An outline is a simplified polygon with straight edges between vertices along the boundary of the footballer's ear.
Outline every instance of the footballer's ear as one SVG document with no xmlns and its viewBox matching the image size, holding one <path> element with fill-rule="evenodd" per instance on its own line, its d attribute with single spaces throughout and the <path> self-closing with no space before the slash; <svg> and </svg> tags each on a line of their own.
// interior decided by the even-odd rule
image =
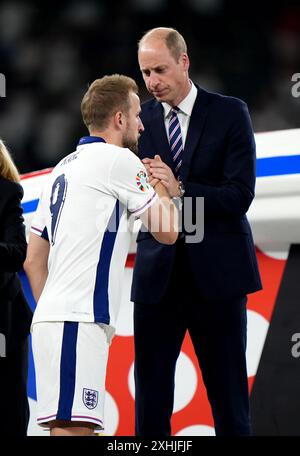
<svg viewBox="0 0 300 456">
<path fill-rule="evenodd" d="M 117 111 L 114 116 L 114 122 L 116 127 L 121 129 L 124 124 L 124 116 L 122 112 L 121 111 Z"/>
</svg>

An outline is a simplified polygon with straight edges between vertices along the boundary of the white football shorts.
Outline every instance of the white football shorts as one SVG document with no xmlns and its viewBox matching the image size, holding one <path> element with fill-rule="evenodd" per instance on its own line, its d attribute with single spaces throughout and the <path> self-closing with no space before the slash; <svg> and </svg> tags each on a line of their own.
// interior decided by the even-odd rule
<svg viewBox="0 0 300 456">
<path fill-rule="evenodd" d="M 71 322 L 38 322 L 32 326 L 32 344 L 36 377 L 37 399 L 37 421 L 39 425 L 49 428 L 49 422 L 56 420 L 62 420 L 92 423 L 96 425 L 95 432 L 103 429 L 104 402 L 106 369 L 109 349 L 109 345 L 105 331 L 99 323 Z"/>
</svg>

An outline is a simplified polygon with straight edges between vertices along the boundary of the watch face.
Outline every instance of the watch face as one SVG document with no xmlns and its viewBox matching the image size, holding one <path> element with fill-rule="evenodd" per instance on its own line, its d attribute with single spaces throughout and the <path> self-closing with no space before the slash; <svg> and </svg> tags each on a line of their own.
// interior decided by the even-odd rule
<svg viewBox="0 0 300 456">
<path fill-rule="evenodd" d="M 179 181 L 179 189 L 180 197 L 181 197 L 183 196 L 185 192 L 184 187 L 181 181 Z"/>
</svg>

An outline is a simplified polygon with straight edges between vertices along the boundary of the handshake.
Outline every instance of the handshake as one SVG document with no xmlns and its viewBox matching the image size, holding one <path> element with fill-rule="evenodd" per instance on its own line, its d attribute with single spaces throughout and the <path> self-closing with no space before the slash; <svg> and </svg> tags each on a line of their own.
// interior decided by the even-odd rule
<svg viewBox="0 0 300 456">
<path fill-rule="evenodd" d="M 155 155 L 153 159 L 148 158 L 144 158 L 142 161 L 146 168 L 150 185 L 159 193 L 166 193 L 170 198 L 182 196 L 180 189 L 180 183 L 175 177 L 171 168 L 164 163 L 161 159 L 159 155 Z"/>
</svg>

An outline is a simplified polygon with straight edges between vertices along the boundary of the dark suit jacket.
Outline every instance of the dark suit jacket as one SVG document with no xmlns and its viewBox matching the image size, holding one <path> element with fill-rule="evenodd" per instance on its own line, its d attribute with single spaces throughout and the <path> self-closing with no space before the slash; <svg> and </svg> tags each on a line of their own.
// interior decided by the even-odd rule
<svg viewBox="0 0 300 456">
<path fill-rule="evenodd" d="M 238 99 L 208 92 L 197 86 L 198 92 L 190 120 L 184 151 L 180 175 L 185 187 L 185 197 L 191 197 L 195 203 L 195 197 L 204 197 L 204 238 L 202 242 L 185 244 L 191 268 L 201 296 L 210 299 L 226 299 L 240 296 L 259 290 L 261 284 L 251 230 L 245 215 L 254 197 L 256 155 L 254 137 L 251 122 L 246 104 Z M 154 303 L 161 299 L 168 285 L 174 261 L 177 244 L 170 246 L 160 244 L 147 232 L 140 232 L 137 239 L 137 253 L 132 286 L 132 300 L 136 302 Z M 162 105 L 155 100 L 151 100 L 143 104 L 141 118 L 145 128 L 139 143 L 140 158 L 149 157 L 159 154 L 164 162 L 173 169 L 169 145 L 165 129 Z"/>
<path fill-rule="evenodd" d="M 0 333 L 4 334 L 6 338 L 6 349 L 8 354 L 20 341 L 25 339 L 29 333 L 32 316 L 32 313 L 24 296 L 21 286 L 20 280 L 16 272 L 21 269 L 26 256 L 26 248 L 25 227 L 23 223 L 22 210 L 20 203 L 23 195 L 23 188 L 18 184 L 12 182 L 0 177 Z"/>
</svg>

